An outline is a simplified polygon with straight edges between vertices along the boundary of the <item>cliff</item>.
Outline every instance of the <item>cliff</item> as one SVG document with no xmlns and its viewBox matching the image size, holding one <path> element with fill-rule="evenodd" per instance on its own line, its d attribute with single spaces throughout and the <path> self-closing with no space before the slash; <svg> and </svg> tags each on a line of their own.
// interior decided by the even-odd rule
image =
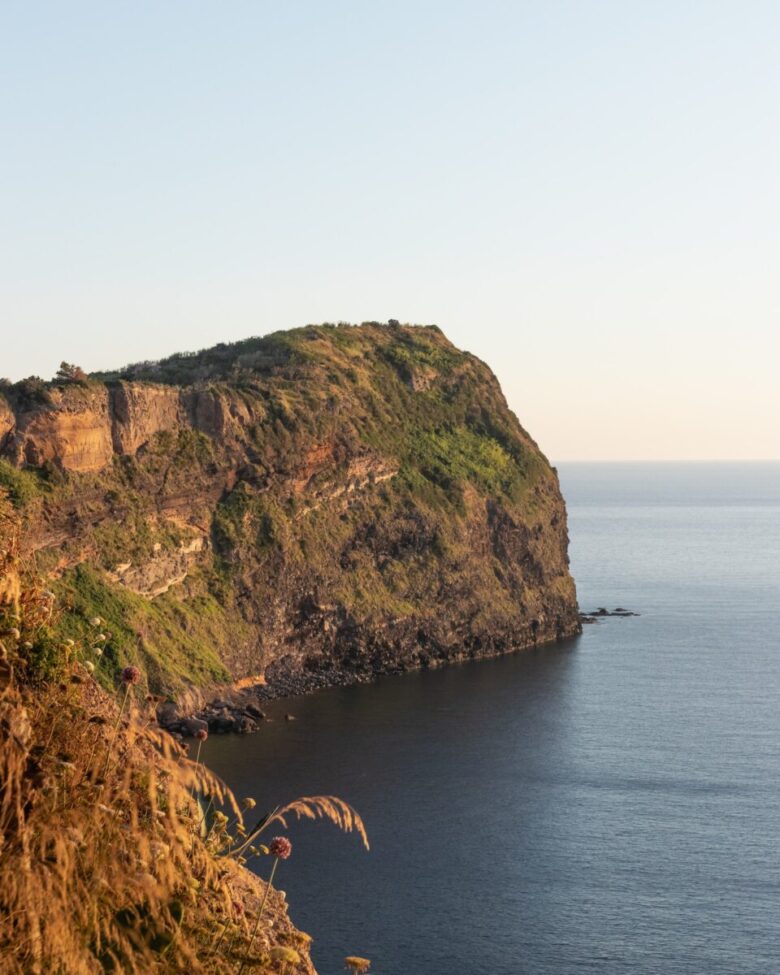
<svg viewBox="0 0 780 975">
<path fill-rule="evenodd" d="M 313 685 L 371 678 L 375 674 L 510 651 L 577 633 L 579 626 L 574 585 L 568 570 L 566 515 L 555 472 L 508 408 L 496 378 L 484 363 L 454 347 L 437 328 L 370 324 L 359 326 L 312 326 L 56 385 L 28 380 L 5 388 L 0 398 L 0 480 L 25 516 L 24 544 L 67 610 L 63 624 L 75 638 L 86 635 L 91 616 L 104 620 L 106 675 L 127 662 L 140 664 L 158 690 L 259 677 L 282 682 L 302 676 Z"/>
</svg>

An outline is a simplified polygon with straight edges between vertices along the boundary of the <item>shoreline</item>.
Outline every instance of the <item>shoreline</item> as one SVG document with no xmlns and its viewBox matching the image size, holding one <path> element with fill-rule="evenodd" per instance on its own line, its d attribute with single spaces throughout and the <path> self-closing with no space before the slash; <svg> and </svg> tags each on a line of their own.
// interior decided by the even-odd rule
<svg viewBox="0 0 780 975">
<path fill-rule="evenodd" d="M 258 679 L 248 687 L 245 678 L 219 689 L 214 688 L 214 697 L 208 692 L 205 701 L 183 714 L 175 702 L 167 702 L 158 708 L 157 723 L 172 734 L 183 738 L 192 737 L 202 729 L 211 734 L 251 734 L 257 732 L 268 718 L 261 704 L 312 694 L 319 690 L 373 683 L 384 677 L 402 676 L 408 673 L 437 669 L 451 665 L 499 658 L 561 643 L 582 635 L 582 619 L 572 631 L 541 640 L 535 640 L 506 649 L 473 653 L 462 652 L 448 657 L 433 657 L 414 665 L 357 670 L 336 666 L 315 671 L 284 671 Z M 295 720 L 294 716 L 287 714 L 285 720 Z"/>
</svg>

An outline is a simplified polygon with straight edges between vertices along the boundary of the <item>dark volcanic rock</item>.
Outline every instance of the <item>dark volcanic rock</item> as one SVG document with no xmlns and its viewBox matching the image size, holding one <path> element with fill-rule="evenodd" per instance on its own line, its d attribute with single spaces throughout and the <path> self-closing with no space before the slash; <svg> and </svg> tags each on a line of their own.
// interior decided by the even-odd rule
<svg viewBox="0 0 780 975">
<path fill-rule="evenodd" d="M 169 730 L 177 730 L 186 735 L 193 736 L 199 731 L 204 730 L 208 731 L 208 725 L 206 721 L 196 717 L 188 717 L 179 722 L 179 727 L 172 728 Z"/>
<path fill-rule="evenodd" d="M 640 615 L 641 614 L 618 607 L 611 611 L 603 607 L 599 607 L 598 609 L 590 613 L 580 614 L 580 618 L 584 621 L 587 619 L 597 617 L 627 617 Z"/>
</svg>

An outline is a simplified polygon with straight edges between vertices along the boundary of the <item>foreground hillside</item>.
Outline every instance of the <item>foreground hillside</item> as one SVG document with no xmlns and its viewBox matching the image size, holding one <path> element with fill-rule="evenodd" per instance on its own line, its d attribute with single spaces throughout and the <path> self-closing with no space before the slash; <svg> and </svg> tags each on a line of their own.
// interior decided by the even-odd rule
<svg viewBox="0 0 780 975">
<path fill-rule="evenodd" d="M 62 626 L 71 639 L 83 638 L 93 617 L 102 619 L 106 646 L 98 667 L 106 682 L 126 663 L 139 664 L 155 691 L 255 678 L 335 683 L 467 657 L 497 654 L 573 634 L 579 627 L 574 586 L 568 570 L 566 515 L 555 472 L 508 408 L 497 381 L 485 364 L 452 346 L 438 329 L 392 325 L 308 327 L 87 378 L 74 368 L 52 385 L 33 380 L 5 386 L 0 397 L 0 478 L 24 519 L 23 546 L 63 605 Z"/>
<path fill-rule="evenodd" d="M 297 799 L 281 809 L 260 811 L 250 796 L 239 802 L 199 761 L 201 740 L 183 748 L 155 724 L 155 697 L 141 691 L 141 671 L 129 665 L 109 692 L 94 679 L 103 644 L 94 619 L 90 638 L 76 641 L 63 635 L 58 602 L 19 551 L 19 519 L 0 488 L 0 974 L 5 975 L 177 975 L 181 973 L 264 973 L 315 975 L 309 953 L 311 937 L 292 926 L 284 896 L 247 867 L 272 880 L 296 867 L 290 840 L 273 832 L 285 830 L 290 817 L 325 820 L 368 841 L 360 817 L 339 798 L 324 796 Z"/>
</svg>

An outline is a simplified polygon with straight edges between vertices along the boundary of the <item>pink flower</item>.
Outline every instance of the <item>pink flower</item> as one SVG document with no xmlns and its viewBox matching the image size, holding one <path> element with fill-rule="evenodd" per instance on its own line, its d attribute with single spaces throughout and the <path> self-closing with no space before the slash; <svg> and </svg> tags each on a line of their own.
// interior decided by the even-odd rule
<svg viewBox="0 0 780 975">
<path fill-rule="evenodd" d="M 195 736 L 198 740 L 202 742 L 208 739 L 208 731 L 204 729 L 200 729 L 196 732 Z"/>
<path fill-rule="evenodd" d="M 141 676 L 139 668 L 132 666 L 128 666 L 123 669 L 121 676 L 122 682 L 127 685 L 133 685 L 139 683 Z"/>
<path fill-rule="evenodd" d="M 281 860 L 285 860 L 290 856 L 292 849 L 292 843 L 285 837 L 275 837 L 269 845 L 269 851 L 270 855 L 274 856 Z"/>
</svg>

